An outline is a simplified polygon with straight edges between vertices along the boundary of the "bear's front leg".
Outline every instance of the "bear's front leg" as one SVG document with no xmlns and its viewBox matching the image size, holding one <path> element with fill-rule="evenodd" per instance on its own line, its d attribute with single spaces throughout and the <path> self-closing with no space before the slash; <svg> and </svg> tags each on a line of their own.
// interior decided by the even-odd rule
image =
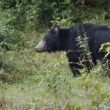
<svg viewBox="0 0 110 110">
<path fill-rule="evenodd" d="M 74 62 L 70 62 L 69 65 L 73 74 L 73 76 L 76 76 L 74 77 L 79 76 L 81 75 L 79 69 L 83 69 L 83 66 L 80 65 Z"/>
</svg>

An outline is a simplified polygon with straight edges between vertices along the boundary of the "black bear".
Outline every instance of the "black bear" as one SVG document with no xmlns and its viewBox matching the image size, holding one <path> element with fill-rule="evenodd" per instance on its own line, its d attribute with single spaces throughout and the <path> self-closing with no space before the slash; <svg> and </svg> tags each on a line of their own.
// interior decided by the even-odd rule
<svg viewBox="0 0 110 110">
<path fill-rule="evenodd" d="M 110 28 L 109 28 L 106 26 L 94 24 L 81 24 L 83 25 L 79 25 L 72 27 L 64 27 L 56 26 L 52 28 L 47 32 L 43 38 L 35 48 L 37 52 L 43 52 L 47 51 L 48 52 L 65 51 L 67 52 L 67 56 L 69 63 L 70 66 L 74 76 L 80 75 L 79 69 L 83 68 L 82 65 L 79 65 L 79 59 L 82 53 L 84 53 L 78 44 L 78 40 L 77 39 L 79 35 L 82 39 L 86 36 L 88 40 L 88 46 L 91 53 L 91 56 L 93 64 L 96 65 L 97 58 L 98 59 L 103 59 L 103 58 L 105 55 L 105 53 L 101 51 L 101 53 L 99 50 L 102 44 L 108 42 L 110 42 Z M 86 66 L 89 71 L 91 69 L 89 64 L 91 63 L 86 62 Z"/>
</svg>

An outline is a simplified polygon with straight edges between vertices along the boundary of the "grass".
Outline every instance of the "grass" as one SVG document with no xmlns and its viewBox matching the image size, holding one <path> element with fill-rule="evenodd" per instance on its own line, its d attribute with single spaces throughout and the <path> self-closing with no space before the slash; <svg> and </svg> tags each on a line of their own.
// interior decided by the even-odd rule
<svg viewBox="0 0 110 110">
<path fill-rule="evenodd" d="M 42 54 L 35 52 L 34 48 L 43 35 L 45 31 L 44 29 L 43 31 L 35 32 L 36 31 L 26 32 L 22 33 L 22 35 L 25 39 L 25 43 L 29 45 L 29 47 L 28 47 L 23 50 L 11 51 L 7 51 L 2 55 L 2 59 L 4 63 L 5 68 L 1 68 L 0 71 L 0 110 L 110 110 L 110 78 L 101 75 L 103 72 L 99 64 L 95 69 L 93 69 L 89 75 L 84 75 L 86 74 L 84 70 L 81 72 L 83 73 L 82 77 L 73 78 L 70 70 L 68 66 L 68 62 L 66 57 L 65 52 L 50 53 L 42 53 Z M 98 75 L 94 74 L 96 73 L 100 73 Z"/>
</svg>

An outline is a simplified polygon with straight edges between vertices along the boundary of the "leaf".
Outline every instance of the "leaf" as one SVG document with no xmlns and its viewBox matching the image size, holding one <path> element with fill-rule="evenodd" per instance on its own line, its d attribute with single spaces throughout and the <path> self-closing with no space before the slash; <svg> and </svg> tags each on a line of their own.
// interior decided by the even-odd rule
<svg viewBox="0 0 110 110">
<path fill-rule="evenodd" d="M 106 43 L 101 44 L 101 46 L 99 50 L 99 52 L 103 50 L 108 53 L 109 50 L 110 52 L 110 42 L 106 42 Z"/>
<path fill-rule="evenodd" d="M 107 46 L 105 50 L 108 54 L 110 51 L 110 46 L 108 48 Z"/>
<path fill-rule="evenodd" d="M 74 105 L 71 105 L 70 102 L 67 102 L 62 110 L 74 110 Z M 79 110 L 81 109 L 76 109 Z"/>
<path fill-rule="evenodd" d="M 70 110 L 71 108 L 69 102 L 67 102 L 65 107 L 64 110 Z"/>
<path fill-rule="evenodd" d="M 101 93 L 101 98 L 109 98 L 110 97 L 107 93 L 103 93 L 102 95 Z"/>
<path fill-rule="evenodd" d="M 101 91 L 100 87 L 97 85 L 95 85 L 95 89 L 99 92 Z"/>
<path fill-rule="evenodd" d="M 65 3 L 68 4 L 72 1 L 69 0 L 64 0 Z"/>
<path fill-rule="evenodd" d="M 83 107 L 79 106 L 75 109 L 78 110 L 82 110 L 82 108 Z"/>
</svg>

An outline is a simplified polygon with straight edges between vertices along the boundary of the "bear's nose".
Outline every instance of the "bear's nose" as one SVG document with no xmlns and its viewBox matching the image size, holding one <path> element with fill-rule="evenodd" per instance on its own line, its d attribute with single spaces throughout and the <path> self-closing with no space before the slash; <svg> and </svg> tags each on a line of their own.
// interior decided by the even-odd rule
<svg viewBox="0 0 110 110">
<path fill-rule="evenodd" d="M 38 44 L 35 48 L 36 51 L 38 52 L 42 52 L 42 46 L 41 48 Z"/>
<path fill-rule="evenodd" d="M 36 45 L 35 49 L 37 52 L 41 52 L 45 51 L 46 41 L 41 40 L 37 46 Z"/>
<path fill-rule="evenodd" d="M 39 53 L 44 51 L 43 47 L 39 46 L 38 44 L 35 48 L 36 51 L 39 52 Z"/>
</svg>

